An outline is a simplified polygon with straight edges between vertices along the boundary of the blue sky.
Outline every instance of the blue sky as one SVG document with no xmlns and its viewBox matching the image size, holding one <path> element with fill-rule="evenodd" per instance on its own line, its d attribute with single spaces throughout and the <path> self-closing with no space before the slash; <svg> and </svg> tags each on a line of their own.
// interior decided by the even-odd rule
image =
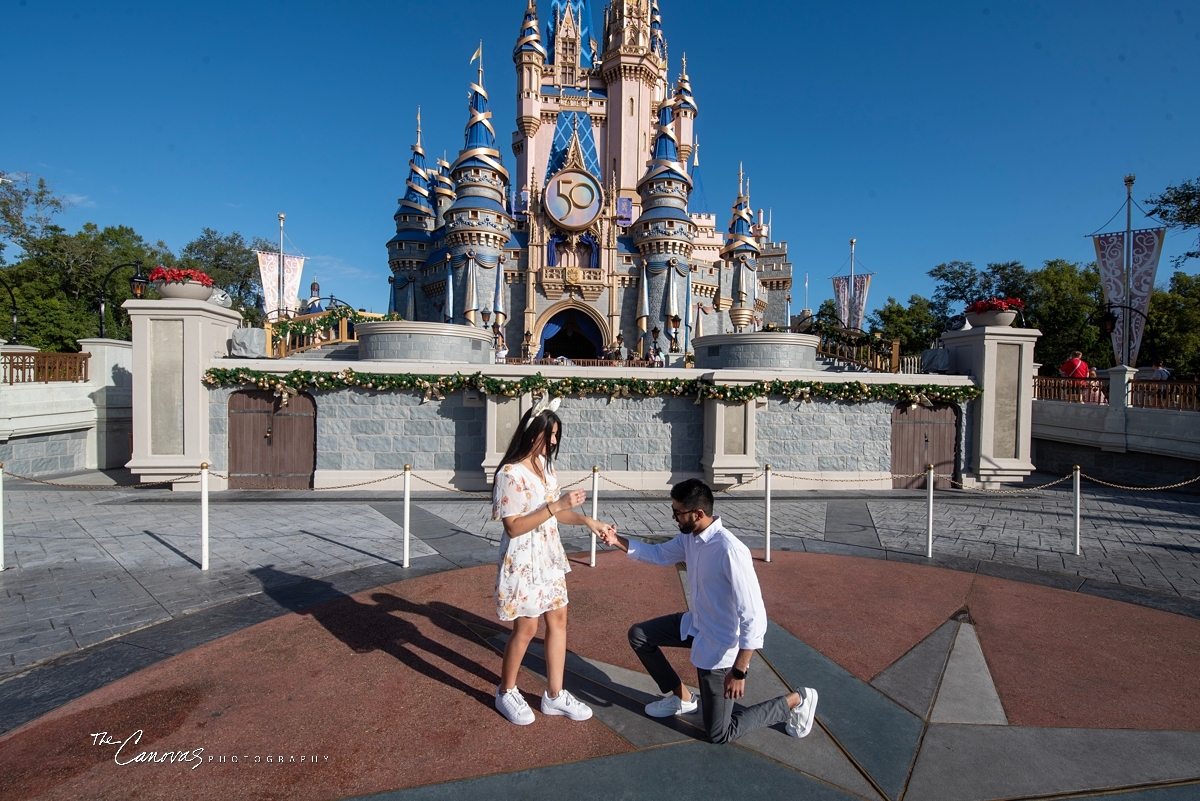
<svg viewBox="0 0 1200 801">
<path fill-rule="evenodd" d="M 870 304 L 933 290 L 925 271 L 941 261 L 1021 261 L 1035 267 L 1048 258 L 1093 259 L 1087 235 L 1105 222 L 1124 201 L 1123 175 L 1137 173 L 1136 200 L 1200 173 L 1200 4 L 1194 0 L 1056 0 L 1052 2 L 725 2 L 660 0 L 674 75 L 685 51 L 698 105 L 703 177 L 710 208 L 724 221 L 734 197 L 739 159 L 752 179 L 754 205 L 774 208 L 775 238 L 788 241 L 797 276 L 794 307 L 802 301 L 804 272 L 811 273 L 813 304 L 831 295 L 828 278 L 844 266 L 853 236 L 862 262 L 877 273 Z M 0 125 L 0 169 L 40 174 L 76 202 L 64 224 L 124 224 L 177 250 L 205 227 L 273 238 L 278 211 L 287 212 L 289 237 L 310 260 L 305 276 L 359 307 L 386 309 L 386 250 L 397 199 L 403 192 L 416 105 L 422 103 L 427 152 L 461 148 L 472 51 L 484 37 L 488 86 L 502 147 L 509 143 L 515 115 L 512 51 L 525 0 L 166 3 L 0 0 L 0 58 L 6 85 Z M 1166 260 L 1188 248 L 1187 235 L 1169 235 L 1160 280 L 1170 275 Z"/>
</svg>

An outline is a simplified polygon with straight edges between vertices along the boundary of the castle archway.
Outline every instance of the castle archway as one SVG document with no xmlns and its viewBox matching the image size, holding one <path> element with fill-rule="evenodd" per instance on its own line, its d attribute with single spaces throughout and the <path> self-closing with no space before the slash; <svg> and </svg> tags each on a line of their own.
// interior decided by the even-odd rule
<svg viewBox="0 0 1200 801">
<path fill-rule="evenodd" d="M 536 356 L 543 359 L 548 353 L 554 357 L 564 356 L 573 360 L 586 359 L 600 359 L 605 346 L 610 343 L 611 335 L 607 322 L 592 307 L 574 300 L 556 304 L 545 311 L 538 319 L 534 332 L 537 345 Z"/>
</svg>

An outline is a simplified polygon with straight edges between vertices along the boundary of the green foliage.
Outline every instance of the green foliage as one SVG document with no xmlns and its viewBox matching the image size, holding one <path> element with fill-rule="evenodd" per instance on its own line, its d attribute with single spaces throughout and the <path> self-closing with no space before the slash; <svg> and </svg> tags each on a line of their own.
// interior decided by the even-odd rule
<svg viewBox="0 0 1200 801">
<path fill-rule="evenodd" d="M 1171 278 L 1168 291 L 1155 291 L 1152 297 L 1150 310 L 1148 315 L 1151 329 L 1157 332 L 1149 358 L 1162 358 L 1165 366 L 1173 370 L 1173 377 L 1180 380 L 1190 380 L 1200 376 L 1200 276 L 1193 276 L 1177 271 Z"/>
<path fill-rule="evenodd" d="M 868 319 L 869 330 L 872 334 L 879 333 L 884 341 L 900 339 L 902 355 L 916 355 L 928 348 L 940 335 L 944 329 L 940 317 L 934 312 L 932 301 L 920 295 L 914 294 L 909 299 L 907 308 L 900 304 L 893 297 L 889 297 L 883 307 L 872 313 Z"/>
<path fill-rule="evenodd" d="M 1169 227 L 1184 231 L 1200 229 L 1200 179 L 1184 181 L 1177 186 L 1170 186 L 1159 195 L 1148 198 L 1146 202 L 1152 205 L 1149 214 L 1159 216 Z M 1184 261 L 1190 258 L 1200 258 L 1200 236 L 1198 237 L 1195 250 L 1187 252 L 1176 258 L 1174 264 L 1177 269 Z"/>
<path fill-rule="evenodd" d="M 203 271 L 213 279 L 215 285 L 229 294 L 233 302 L 233 308 L 242 313 L 251 325 L 261 325 L 265 317 L 257 306 L 262 290 L 256 250 L 276 250 L 278 246 L 259 238 L 248 244 L 240 233 L 222 234 L 211 228 L 203 228 L 199 237 L 186 244 L 180 251 L 179 266 Z"/>
<path fill-rule="evenodd" d="M 824 401 L 854 403 L 877 401 L 899 402 L 929 406 L 937 402 L 965 402 L 978 398 L 982 391 L 973 386 L 949 387 L 932 385 L 868 384 L 859 381 L 839 382 L 783 381 L 757 382 L 747 385 L 715 384 L 696 379 L 675 378 L 648 380 L 615 377 L 603 379 L 567 378 L 552 381 L 539 374 L 519 379 L 487 378 L 481 374 L 444 376 L 358 373 L 349 368 L 337 373 L 294 371 L 286 375 L 243 369 L 212 369 L 206 372 L 205 379 L 211 386 L 250 386 L 284 395 L 307 389 L 333 391 L 357 387 L 373 391 L 414 391 L 422 394 L 426 400 L 443 399 L 446 394 L 471 389 L 498 396 L 513 397 L 529 393 L 535 396 L 606 395 L 612 400 L 640 395 L 648 397 L 669 396 L 695 396 L 697 405 L 705 398 L 747 403 L 761 397 L 777 396 L 800 402 Z"/>
<path fill-rule="evenodd" d="M 952 261 L 938 265 L 927 273 L 937 282 L 931 305 L 932 310 L 943 323 L 951 318 L 959 304 L 964 307 L 978 300 L 995 297 L 1026 299 L 1032 288 L 1032 274 L 1018 261 L 989 263 L 985 271 L 976 270 L 972 262 Z"/>
<path fill-rule="evenodd" d="M 368 322 L 400 321 L 404 318 L 398 313 L 393 312 L 383 315 L 370 315 L 362 314 L 351 307 L 343 306 L 331 310 L 316 318 L 304 320 L 282 320 L 272 325 L 272 341 L 279 341 L 291 334 L 310 336 L 337 327 L 341 320 L 348 319 L 353 323 Z"/>
<path fill-rule="evenodd" d="M 1025 317 L 1026 325 L 1041 330 L 1042 336 L 1036 346 L 1036 360 L 1043 364 L 1042 374 L 1054 376 L 1073 351 L 1078 350 L 1084 354 L 1084 360 L 1092 367 L 1103 369 L 1115 365 L 1110 337 L 1099 328 L 1098 321 L 1103 305 L 1099 271 L 1094 263 L 1084 265 L 1059 259 L 1046 261 L 1042 269 L 1030 273 L 1031 287 L 1027 294 Z"/>
</svg>

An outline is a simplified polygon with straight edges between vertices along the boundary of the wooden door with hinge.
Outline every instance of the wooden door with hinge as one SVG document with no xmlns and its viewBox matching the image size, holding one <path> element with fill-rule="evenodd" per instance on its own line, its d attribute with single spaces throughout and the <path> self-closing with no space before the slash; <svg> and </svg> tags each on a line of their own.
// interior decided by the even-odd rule
<svg viewBox="0 0 1200 801">
<path fill-rule="evenodd" d="M 906 475 L 923 474 L 915 478 L 893 478 L 893 487 L 897 489 L 922 489 L 926 487 L 924 474 L 929 464 L 933 464 L 938 476 L 955 476 L 955 451 L 957 436 L 957 415 L 954 406 L 939 404 L 934 407 L 899 405 L 892 411 L 891 437 L 892 451 L 891 468 L 893 475 Z M 949 478 L 936 478 L 935 489 L 948 489 L 952 487 Z"/>
<path fill-rule="evenodd" d="M 286 405 L 270 391 L 239 391 L 230 396 L 228 432 L 230 489 L 263 489 L 268 487 L 302 489 L 312 487 L 315 470 L 316 454 L 315 444 L 316 416 L 315 404 L 311 397 L 303 394 L 291 396 Z"/>
</svg>

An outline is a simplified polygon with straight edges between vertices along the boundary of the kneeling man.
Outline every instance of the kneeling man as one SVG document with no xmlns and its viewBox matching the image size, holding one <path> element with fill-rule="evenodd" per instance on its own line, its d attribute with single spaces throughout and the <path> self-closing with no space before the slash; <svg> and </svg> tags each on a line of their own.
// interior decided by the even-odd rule
<svg viewBox="0 0 1200 801">
<path fill-rule="evenodd" d="M 661 651 L 662 647 L 688 648 L 698 672 L 701 709 L 711 742 L 719 744 L 730 742 L 760 728 L 786 721 L 787 734 L 803 738 L 811 731 L 819 694 L 809 687 L 735 712 L 734 701 L 742 697 L 753 651 L 761 649 L 767 626 L 767 617 L 749 549 L 724 528 L 719 517 L 713 517 L 714 500 L 711 488 L 696 478 L 672 487 L 672 515 L 681 533 L 675 539 L 657 546 L 620 538 L 613 529 L 602 535 L 606 544 L 625 550 L 633 560 L 663 566 L 686 562 L 692 610 L 661 617 L 634 625 L 629 632 L 629 642 L 662 692 L 670 695 L 645 707 L 648 715 L 662 717 L 695 712 L 698 704 Z"/>
</svg>

